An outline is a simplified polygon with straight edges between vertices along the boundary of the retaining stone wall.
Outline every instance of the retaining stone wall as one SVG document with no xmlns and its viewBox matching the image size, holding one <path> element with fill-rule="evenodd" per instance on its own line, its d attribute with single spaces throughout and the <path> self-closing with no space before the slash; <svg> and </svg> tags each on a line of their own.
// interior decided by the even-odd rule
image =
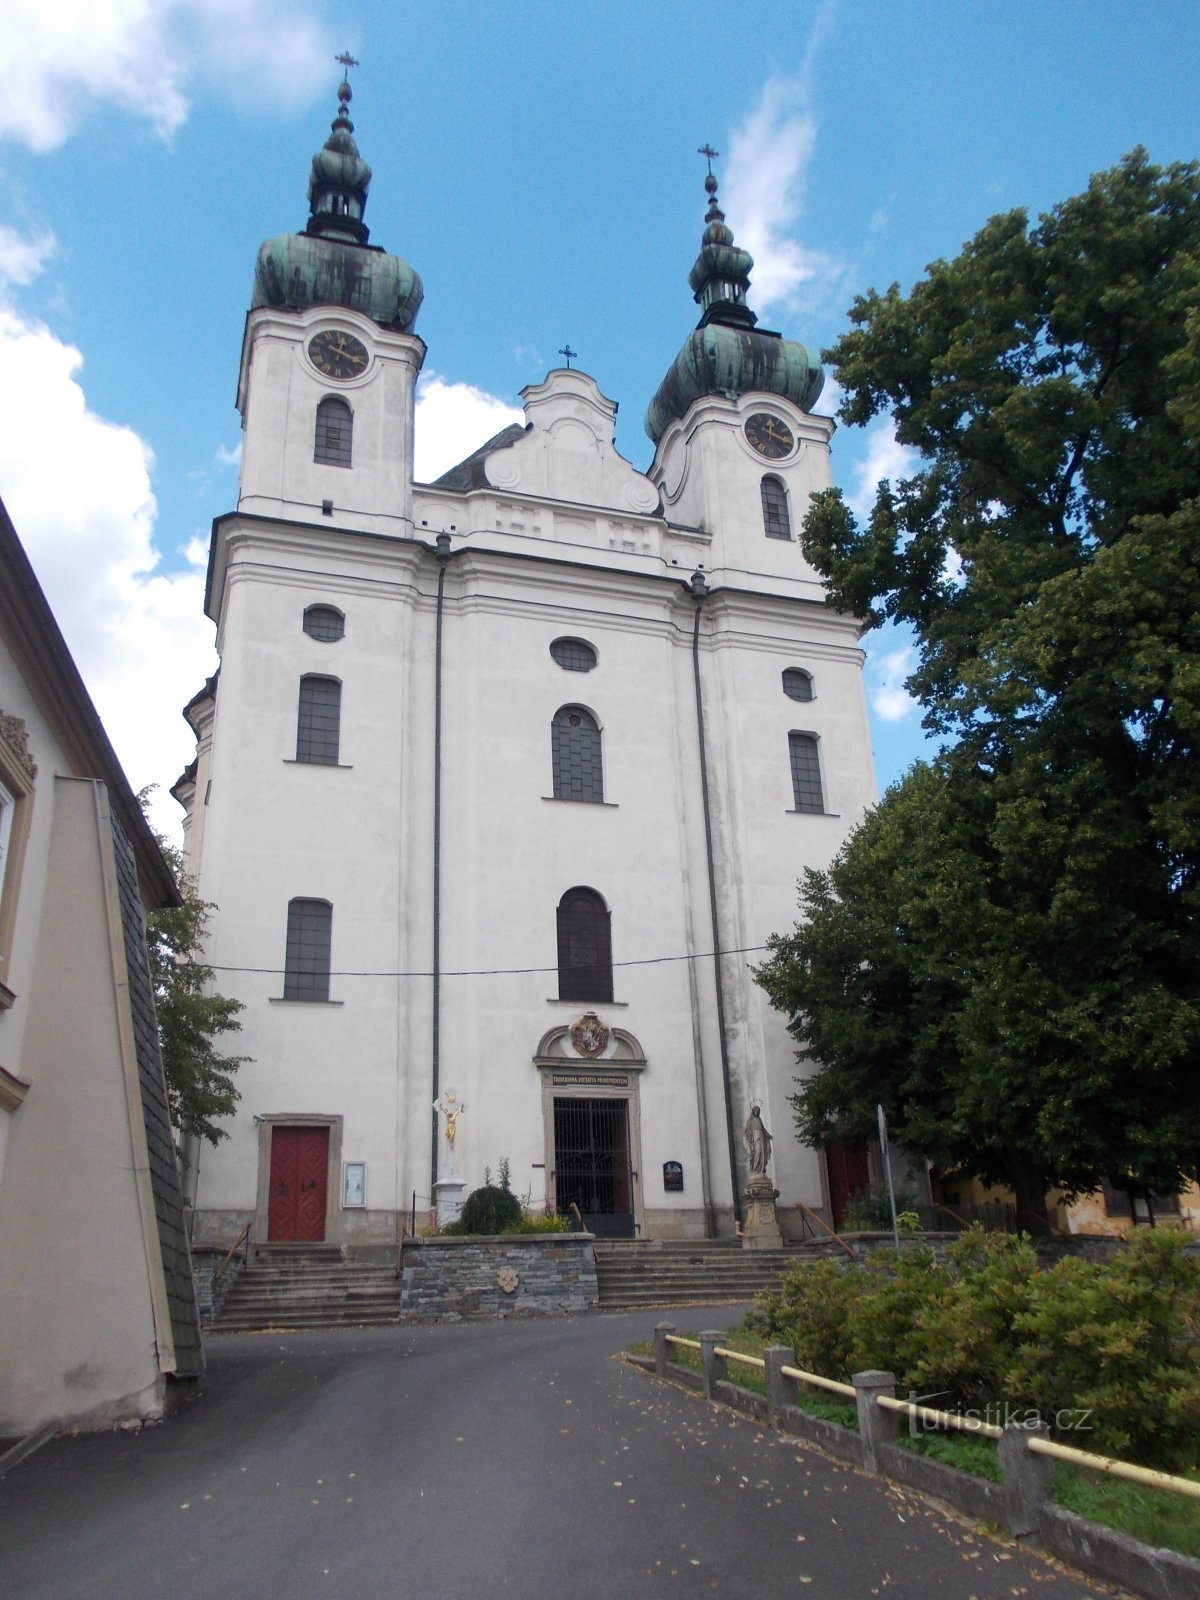
<svg viewBox="0 0 1200 1600">
<path fill-rule="evenodd" d="M 593 1242 L 591 1235 L 503 1235 L 494 1237 L 472 1236 L 406 1240 L 403 1252 L 401 1314 L 404 1319 L 436 1322 L 478 1318 L 533 1317 L 592 1309 L 599 1303 Z M 508 1293 L 500 1284 L 501 1273 L 516 1273 L 517 1285 Z"/>
</svg>

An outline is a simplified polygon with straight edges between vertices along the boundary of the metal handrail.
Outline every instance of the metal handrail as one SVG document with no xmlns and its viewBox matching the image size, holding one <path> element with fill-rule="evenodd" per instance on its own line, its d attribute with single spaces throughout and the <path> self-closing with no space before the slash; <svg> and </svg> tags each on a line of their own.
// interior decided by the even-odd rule
<svg viewBox="0 0 1200 1600">
<path fill-rule="evenodd" d="M 666 1339 L 667 1343 L 679 1345 L 679 1346 L 699 1351 L 701 1347 L 699 1340 L 693 1340 L 680 1336 L 667 1334 Z"/>
<path fill-rule="evenodd" d="M 790 1366 L 782 1366 L 780 1370 L 782 1374 L 811 1386 L 818 1387 L 851 1399 L 856 1399 L 856 1391 L 853 1386 Z"/>
<path fill-rule="evenodd" d="M 716 1346 L 713 1352 L 718 1356 L 734 1360 L 765 1371 L 765 1363 L 763 1359 L 751 1356 L 726 1347 Z"/>
<path fill-rule="evenodd" d="M 213 1279 L 214 1286 L 218 1282 L 242 1243 L 247 1239 L 252 1227 L 252 1223 L 248 1221 L 244 1226 L 222 1260 L 214 1270 Z"/>
<path fill-rule="evenodd" d="M 1076 1449 L 1035 1435 L 1027 1439 L 1028 1447 L 1033 1452 L 1049 1456 L 1095 1471 L 1151 1487 L 1164 1488 L 1200 1499 L 1200 1481 L 1185 1478 L 1138 1465 Z"/>
<path fill-rule="evenodd" d="M 975 1433 L 994 1440 L 999 1440 L 1003 1435 L 1003 1430 L 997 1426 L 969 1416 L 939 1410 L 877 1392 L 874 1397 L 876 1404 L 885 1409 L 904 1412 L 940 1427 L 945 1427 L 964 1432 Z"/>
</svg>

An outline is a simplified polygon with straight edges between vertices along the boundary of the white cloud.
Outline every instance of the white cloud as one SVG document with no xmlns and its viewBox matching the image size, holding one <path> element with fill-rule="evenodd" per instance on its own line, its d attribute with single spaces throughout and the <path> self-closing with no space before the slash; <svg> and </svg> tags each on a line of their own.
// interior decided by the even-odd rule
<svg viewBox="0 0 1200 1600">
<path fill-rule="evenodd" d="M 916 650 L 909 645 L 898 649 L 885 651 L 877 656 L 868 651 L 868 691 L 871 707 L 880 718 L 887 722 L 897 722 L 916 715 L 920 703 L 910 695 L 904 686 L 917 664 Z"/>
<path fill-rule="evenodd" d="M 418 381 L 414 428 L 414 474 L 418 482 L 430 482 L 470 455 L 482 444 L 512 422 L 524 424 L 524 411 L 468 383 L 449 383 L 433 372 Z"/>
<path fill-rule="evenodd" d="M 155 573 L 158 557 L 152 545 L 156 508 L 150 478 L 153 461 L 147 445 L 132 431 L 90 412 L 79 379 L 82 356 L 47 329 L 0 306 L 0 469 L 0 491 L 133 788 L 157 781 L 165 790 L 157 798 L 153 819 L 162 831 L 178 835 L 181 813 L 165 791 L 195 751 L 180 710 L 215 666 L 212 626 L 203 615 L 203 567 L 172 574 Z M 198 540 L 188 554 L 202 559 L 206 553 Z"/>
<path fill-rule="evenodd" d="M 0 133 L 42 153 L 60 146 L 99 106 L 113 106 L 148 121 L 159 135 L 169 137 L 187 118 L 189 92 L 202 84 L 234 98 L 253 92 L 256 105 L 304 103 L 331 73 L 334 47 L 315 18 L 312 0 L 64 0 L 5 0 L 5 26 L 0 32 L 0 76 L 6 87 L 0 102 Z"/>
<path fill-rule="evenodd" d="M 0 224 L 0 292 L 7 288 L 27 285 L 42 272 L 57 248 L 57 242 L 52 232 L 42 229 L 30 236 L 23 235 L 6 224 Z"/>
<path fill-rule="evenodd" d="M 738 241 L 753 255 L 752 302 L 761 315 L 773 306 L 802 307 L 824 297 L 843 276 L 844 266 L 831 255 L 803 244 L 793 235 L 802 212 L 807 171 L 815 149 L 817 130 L 803 74 L 800 78 L 773 77 L 766 82 L 756 107 L 732 135 L 720 200 Z"/>
<path fill-rule="evenodd" d="M 855 468 L 853 486 L 846 494 L 847 502 L 857 517 L 864 519 L 869 516 L 875 502 L 877 487 L 882 478 L 894 483 L 899 479 L 913 476 L 919 469 L 921 459 L 917 451 L 896 441 L 892 419 L 885 417 L 872 424 L 866 433 L 867 455 Z"/>
<path fill-rule="evenodd" d="M 215 454 L 216 461 L 223 466 L 239 467 L 242 459 L 242 442 L 240 438 L 234 447 L 228 448 L 222 445 L 218 445 Z"/>
</svg>

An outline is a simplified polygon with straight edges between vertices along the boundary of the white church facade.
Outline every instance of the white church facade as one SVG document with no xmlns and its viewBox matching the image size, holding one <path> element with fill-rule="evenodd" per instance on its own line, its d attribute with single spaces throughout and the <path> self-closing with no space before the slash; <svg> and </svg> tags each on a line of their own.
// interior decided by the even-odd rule
<svg viewBox="0 0 1200 1600">
<path fill-rule="evenodd" d="M 768 934 L 791 927 L 802 869 L 827 863 L 875 796 L 857 620 L 832 611 L 797 539 L 809 495 L 830 484 L 831 420 L 813 413 L 822 373 L 806 349 L 758 328 L 744 298 L 752 263 L 725 225 L 711 176 L 705 232 L 691 281 L 702 316 L 646 414 L 656 457 L 643 475 L 614 450 L 614 405 L 586 373 L 560 368 L 523 392 L 525 417 L 432 485 L 412 481 L 414 392 L 425 349 L 415 330 L 422 284 L 408 264 L 369 245 L 362 215 L 371 173 L 355 147 L 345 84 L 332 135 L 314 161 L 306 232 L 269 240 L 260 253 L 238 384 L 245 442 L 237 509 L 214 523 L 206 606 L 216 626 L 221 670 L 189 705 L 198 756 L 174 789 L 187 814 L 186 858 L 214 912 L 207 953 L 221 991 L 243 1000 L 239 1109 L 225 1141 L 192 1156 L 195 1240 L 228 1243 L 248 1220 L 255 1240 L 321 1239 L 355 1248 L 390 1246 L 415 1207 L 419 1227 L 507 1161 L 514 1191 L 533 1209 L 574 1206 L 596 1233 L 649 1239 L 733 1233 L 748 1175 L 742 1129 L 755 1102 L 775 1139 L 771 1166 L 785 1235 L 800 1235 L 804 1208 L 830 1214 L 826 1159 L 792 1137 L 795 1046 L 750 973 Z M 462 1108 L 451 1146 L 433 1103 Z"/>
</svg>

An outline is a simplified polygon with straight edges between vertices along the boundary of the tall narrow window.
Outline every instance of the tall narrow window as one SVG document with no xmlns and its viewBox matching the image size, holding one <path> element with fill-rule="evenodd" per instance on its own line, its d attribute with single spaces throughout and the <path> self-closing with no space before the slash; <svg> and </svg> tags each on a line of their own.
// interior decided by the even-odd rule
<svg viewBox="0 0 1200 1600">
<path fill-rule="evenodd" d="M 328 1002 L 330 981 L 332 905 L 326 900 L 299 898 L 289 901 L 285 956 L 284 999 Z"/>
<path fill-rule="evenodd" d="M 600 729 L 588 710 L 578 706 L 564 706 L 555 714 L 552 724 L 553 795 L 555 799 L 603 802 L 603 779 Z"/>
<path fill-rule="evenodd" d="M 612 1001 L 613 991 L 610 914 L 601 896 L 591 888 L 578 886 L 566 891 L 557 908 L 557 924 L 559 995 L 561 999 L 588 1001 Z"/>
<path fill-rule="evenodd" d="M 786 489 L 782 481 L 773 474 L 762 477 L 760 489 L 765 532 L 768 537 L 790 540 L 792 536 Z"/>
<path fill-rule="evenodd" d="M 339 760 L 341 684 L 337 679 L 313 675 L 304 677 L 300 680 L 295 761 L 306 763 L 337 765 Z"/>
<path fill-rule="evenodd" d="M 794 805 L 796 811 L 820 814 L 824 812 L 817 739 L 812 735 L 792 731 L 789 735 L 789 746 Z"/>
<path fill-rule="evenodd" d="M 314 462 L 349 468 L 352 464 L 352 441 L 353 419 L 350 407 L 344 400 L 336 397 L 327 397 L 321 400 L 317 408 L 314 454 Z"/>
</svg>

